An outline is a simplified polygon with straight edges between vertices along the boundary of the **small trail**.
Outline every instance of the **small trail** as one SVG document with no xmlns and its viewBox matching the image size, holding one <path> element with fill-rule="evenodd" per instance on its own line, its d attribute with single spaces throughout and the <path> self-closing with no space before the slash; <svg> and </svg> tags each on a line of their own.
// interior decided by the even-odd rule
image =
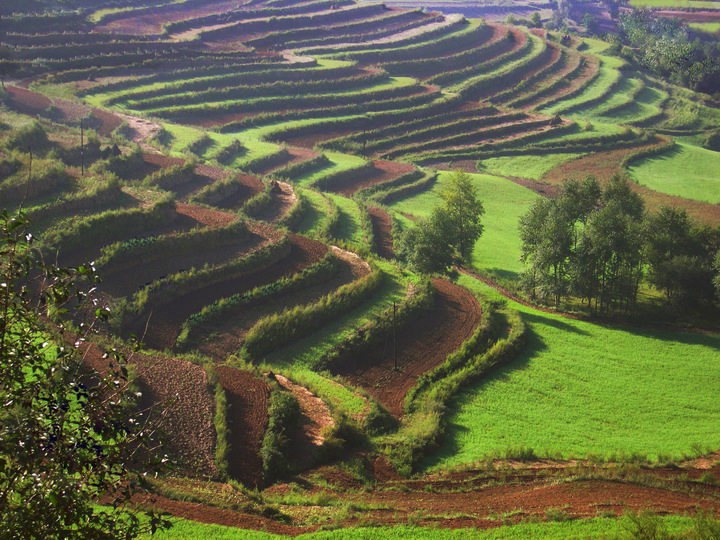
<svg viewBox="0 0 720 540">
<path fill-rule="evenodd" d="M 139 145 L 143 151 L 152 154 L 161 154 L 160 150 L 156 149 L 147 143 L 161 131 L 162 126 L 156 122 L 124 114 L 116 113 L 118 117 L 122 119 L 130 128 L 134 132 L 131 141 Z"/>
<path fill-rule="evenodd" d="M 275 378 L 281 387 L 292 393 L 298 402 L 302 418 L 296 430 L 288 434 L 293 442 L 290 449 L 289 458 L 295 470 L 302 471 L 312 466 L 319 450 L 325 442 L 324 432 L 333 427 L 335 423 L 328 407 L 321 399 L 304 387 L 294 383 L 284 376 L 275 374 Z"/>
<path fill-rule="evenodd" d="M 286 182 L 278 181 L 276 190 L 271 193 L 272 201 L 257 217 L 257 219 L 271 223 L 279 220 L 287 213 L 297 200 L 297 196 L 292 185 Z"/>
</svg>

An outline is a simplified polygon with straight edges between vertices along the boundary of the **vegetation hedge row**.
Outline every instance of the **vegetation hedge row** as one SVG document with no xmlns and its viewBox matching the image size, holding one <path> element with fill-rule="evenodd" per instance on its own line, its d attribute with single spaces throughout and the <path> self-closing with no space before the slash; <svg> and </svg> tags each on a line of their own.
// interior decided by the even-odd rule
<svg viewBox="0 0 720 540">
<path fill-rule="evenodd" d="M 366 50 L 349 50 L 332 54 L 334 58 L 353 60 L 365 63 L 383 63 L 393 61 L 411 60 L 415 58 L 422 58 L 428 55 L 440 56 L 444 53 L 463 49 L 472 45 L 481 33 L 479 29 L 483 25 L 474 27 L 464 18 L 419 34 L 401 42 L 393 41 L 383 44 L 374 45 L 374 49 Z"/>
<path fill-rule="evenodd" d="M 198 228 L 176 235 L 149 236 L 124 240 L 107 246 L 102 251 L 96 262 L 96 266 L 106 272 L 116 272 L 142 264 L 148 264 L 154 261 L 189 252 L 212 249 L 222 246 L 231 245 L 247 237 L 249 233 L 245 221 L 238 221 L 225 227 L 213 229 L 209 228 Z"/>
<path fill-rule="evenodd" d="M 202 40 L 219 41 L 235 38 L 239 34 L 248 34 L 286 30 L 301 27 L 321 27 L 353 20 L 358 18 L 371 16 L 384 10 L 384 6 L 378 4 L 364 5 L 350 4 L 350 9 L 332 9 L 328 7 L 328 12 L 315 12 L 317 4 L 298 5 L 296 9 L 305 8 L 310 14 L 291 17 L 275 16 L 269 16 L 267 8 L 262 10 L 264 20 L 254 20 L 243 17 L 244 20 L 224 28 L 205 31 L 201 32 Z M 328 6 L 339 2 L 327 1 Z"/>
<path fill-rule="evenodd" d="M 558 50 L 558 54 L 556 58 L 541 66 L 530 74 L 526 74 L 517 84 L 503 91 L 497 92 L 487 98 L 493 103 L 501 103 L 517 99 L 524 94 L 526 90 L 531 89 L 537 84 L 547 80 L 556 74 L 566 66 L 567 57 L 566 53 L 555 45 L 551 44 L 547 46 L 547 55 L 551 57 L 554 51 Z"/>
<path fill-rule="evenodd" d="M 301 190 L 295 190 L 296 197 L 296 201 L 282 218 L 279 223 L 279 225 L 284 226 L 293 231 L 296 231 L 305 217 L 309 208 L 309 202 Z"/>
<path fill-rule="evenodd" d="M 371 196 L 372 199 L 383 204 L 389 204 L 425 191 L 431 188 L 437 180 L 438 176 L 436 172 L 427 172 L 419 179 L 414 182 L 396 186 L 390 189 L 376 193 Z"/>
<path fill-rule="evenodd" d="M 171 190 L 180 185 L 188 183 L 195 179 L 195 162 L 189 161 L 182 164 L 171 165 L 170 167 L 161 169 L 153 173 L 144 179 L 143 183 L 150 186 L 154 186 L 164 190 Z"/>
<path fill-rule="evenodd" d="M 358 107 L 373 108 L 373 104 L 385 106 L 396 106 L 404 103 L 420 88 L 416 85 L 407 85 L 403 86 L 391 86 L 370 91 L 348 92 L 335 94 L 299 95 L 291 95 L 243 100 L 235 100 L 184 106 L 180 106 L 157 109 L 149 109 L 159 115 L 169 118 L 196 116 L 208 117 L 214 114 L 252 112 L 269 112 L 287 109 L 289 101 L 295 107 L 311 108 L 309 107 L 323 108 L 340 105 L 345 105 L 356 112 Z M 395 97 L 398 101 L 385 104 Z"/>
<path fill-rule="evenodd" d="M 393 307 L 388 308 L 373 319 L 358 329 L 339 344 L 317 360 L 316 368 L 331 371 L 340 371 L 343 365 L 356 362 L 373 349 L 387 340 L 387 336 L 393 331 L 393 323 L 397 329 L 408 326 L 433 306 L 436 290 L 429 279 L 422 279 L 403 302 L 398 305 L 394 313 Z"/>
<path fill-rule="evenodd" d="M 163 303 L 175 297 L 233 278 L 262 269 L 287 256 L 291 248 L 289 240 L 286 235 L 279 242 L 269 244 L 245 256 L 225 264 L 213 267 L 207 266 L 200 268 L 195 268 L 169 275 L 164 278 L 154 281 L 148 286 L 135 293 L 131 299 L 119 300 L 113 312 L 113 318 L 111 324 L 119 330 L 123 330 L 131 320 L 143 315 L 151 305 Z"/>
<path fill-rule="evenodd" d="M 299 404 L 292 394 L 275 383 L 271 388 L 268 424 L 262 442 L 259 454 L 263 465 L 264 480 L 269 483 L 278 479 L 290 472 L 291 466 L 287 457 L 289 452 L 291 441 L 287 435 L 301 419 Z"/>
<path fill-rule="evenodd" d="M 68 187 L 72 180 L 65 167 L 60 162 L 49 160 L 34 160 L 31 176 L 29 169 L 22 169 L 0 183 L 0 199 L 5 203 L 19 203 L 24 200 L 32 199 Z"/>
<path fill-rule="evenodd" d="M 324 93 L 336 91 L 357 90 L 381 84 L 389 80 L 388 74 L 384 72 L 355 74 L 348 77 L 286 82 L 282 81 L 256 85 L 227 85 L 219 86 L 216 81 L 212 81 L 213 86 L 205 90 L 186 91 L 183 87 L 178 89 L 178 93 L 164 92 L 160 95 L 144 99 L 134 98 L 126 100 L 130 107 L 137 110 L 149 110 L 159 108 L 177 107 L 217 101 L 223 101 L 240 96 L 244 99 L 271 98 L 290 95 L 297 96 L 313 95 L 320 91 Z"/>
<path fill-rule="evenodd" d="M 235 10 L 228 12 L 200 17 L 168 23 L 163 26 L 166 34 L 178 33 L 198 27 L 205 27 L 258 18 L 275 18 L 311 12 L 317 9 L 332 9 L 333 5 L 339 6 L 352 4 L 352 0 L 326 0 L 321 2 L 312 2 L 305 4 L 285 6 L 275 8 L 269 7 L 265 7 L 255 10 Z"/>
<path fill-rule="evenodd" d="M 242 190 L 252 190 L 242 183 L 234 176 L 233 176 L 214 182 L 204 187 L 190 197 L 189 202 L 196 203 L 219 206 L 225 200 L 237 194 Z M 262 188 L 258 192 L 263 193 Z"/>
<path fill-rule="evenodd" d="M 60 249 L 70 251 L 80 247 L 84 244 L 100 240 L 110 243 L 120 238 L 125 238 L 130 235 L 143 234 L 149 229 L 169 224 L 176 218 L 175 201 L 170 193 L 157 200 L 149 209 L 138 208 L 114 210 L 109 210 L 77 220 L 62 229 L 54 230 L 46 234 L 43 245 L 45 253 L 53 253 Z"/>
<path fill-rule="evenodd" d="M 474 61 L 458 70 L 447 70 L 429 79 L 430 83 L 446 86 L 466 80 L 472 77 L 490 72 L 498 67 L 511 63 L 517 58 L 526 55 L 532 45 L 530 40 L 524 33 L 525 41 L 516 47 L 517 42 L 514 34 L 508 30 L 504 35 L 503 39 L 493 43 L 489 52 L 494 54 L 485 54 L 486 58 L 482 61 Z"/>
<path fill-rule="evenodd" d="M 162 83 L 168 83 L 172 84 L 187 79 L 200 79 L 227 76 L 227 72 L 240 71 L 247 73 L 252 73 L 257 71 L 270 72 L 269 67 L 279 62 L 278 58 L 270 57 L 257 59 L 253 58 L 247 58 L 242 55 L 235 59 L 221 58 L 216 58 L 212 62 L 207 56 L 201 57 L 201 64 L 193 67 L 171 69 L 167 68 L 152 74 L 124 79 L 120 81 L 104 83 L 99 86 L 78 91 L 78 95 L 83 96 L 104 93 L 114 93 L 134 89 L 140 86 L 152 85 Z M 300 68 L 294 64 L 286 69 L 303 69 L 308 68 L 307 64 L 300 64 Z"/>
<path fill-rule="evenodd" d="M 385 277 L 384 271 L 374 268 L 368 275 L 341 287 L 337 290 L 324 296 L 315 303 L 304 306 L 299 306 L 261 319 L 250 331 L 240 352 L 241 357 L 250 360 L 259 360 L 264 355 L 316 330 L 362 303 L 379 288 Z"/>
<path fill-rule="evenodd" d="M 524 122 L 519 122 L 504 124 L 494 127 L 460 134 L 448 137 L 428 141 L 418 144 L 412 144 L 405 146 L 401 146 L 390 152 L 382 154 L 390 159 L 409 154 L 415 155 L 443 147 L 475 144 L 479 145 L 482 140 L 492 139 L 529 131 L 533 131 L 545 127 L 549 125 L 550 120 L 543 119 Z"/>
<path fill-rule="evenodd" d="M 241 169 L 249 173 L 257 173 L 260 171 L 280 165 L 285 162 L 291 157 L 287 148 L 281 148 L 274 152 L 270 153 L 248 161 L 241 165 Z"/>
<path fill-rule="evenodd" d="M 200 311 L 192 315 L 183 323 L 181 332 L 176 342 L 176 346 L 183 351 L 191 348 L 207 335 L 207 326 L 243 312 L 250 304 L 267 301 L 269 298 L 282 296 L 292 292 L 327 280 L 334 276 L 340 269 L 339 260 L 330 253 L 319 262 L 299 272 L 289 276 L 285 276 L 274 282 L 258 287 L 246 292 L 226 297 L 206 306 Z"/>
<path fill-rule="evenodd" d="M 314 181 L 312 187 L 322 191 L 333 191 L 342 186 L 346 183 L 355 179 L 366 175 L 373 174 L 376 170 L 372 162 L 367 161 L 361 165 L 350 169 L 340 170 L 321 177 Z"/>
<path fill-rule="evenodd" d="M 500 325 L 494 316 L 490 323 L 481 324 L 471 338 L 457 351 L 449 356 L 445 363 L 421 378 L 420 387 L 409 394 L 406 403 L 407 410 L 413 411 L 405 417 L 402 428 L 386 448 L 390 460 L 401 475 L 409 476 L 414 472 L 428 450 L 438 444 L 444 434 L 449 401 L 465 386 L 479 378 L 495 365 L 513 360 L 524 348 L 526 341 L 526 326 L 518 312 L 504 308 L 497 319 L 504 319 Z M 507 337 L 499 337 L 505 328 L 509 329 Z M 486 349 L 493 339 L 497 340 Z"/>
<path fill-rule="evenodd" d="M 589 85 L 599 77 L 601 73 L 600 66 L 594 63 L 590 63 L 582 56 L 581 63 L 585 62 L 594 67 L 594 71 L 592 75 L 580 84 L 575 86 L 572 90 L 566 93 L 554 96 L 542 103 L 543 108 L 548 107 L 565 100 L 569 100 L 574 98 L 581 94 L 586 88 Z M 569 78 L 565 76 L 564 81 L 559 81 L 563 86 L 571 84 Z M 583 65 L 580 69 L 584 69 Z"/>
<path fill-rule="evenodd" d="M 507 105 L 515 108 L 522 107 L 539 100 L 546 96 L 548 96 L 566 86 L 570 86 L 571 82 L 579 76 L 588 64 L 588 58 L 576 53 L 568 52 L 568 57 L 573 54 L 577 60 L 577 64 L 565 74 L 549 81 L 528 93 L 508 102 Z"/>
<path fill-rule="evenodd" d="M 247 149 L 239 139 L 234 139 L 231 143 L 223 147 L 214 157 L 220 164 L 229 165 L 247 152 Z"/>
<path fill-rule="evenodd" d="M 414 28 L 418 26 L 442 20 L 442 15 L 428 16 L 423 16 L 419 10 L 411 11 L 390 11 L 383 13 L 376 17 L 360 19 L 336 26 L 320 28 L 314 27 L 275 32 L 256 38 L 248 40 L 247 45 L 260 48 L 279 46 L 285 48 L 294 49 L 323 46 L 339 43 L 351 43 L 374 40 Z"/>
<path fill-rule="evenodd" d="M 419 169 L 415 169 L 394 179 L 362 189 L 354 195 L 358 198 L 373 198 L 373 195 L 381 193 L 385 193 L 393 188 L 413 183 L 418 180 L 424 177 L 425 173 Z"/>
<path fill-rule="evenodd" d="M 477 99 L 485 98 L 494 95 L 508 87 L 512 89 L 525 86 L 529 74 L 543 68 L 554 52 L 543 44 L 542 48 L 536 48 L 526 56 L 518 60 L 513 64 L 473 80 L 464 93 L 466 97 Z"/>
<path fill-rule="evenodd" d="M 202 91 L 211 86 L 215 88 L 224 87 L 249 88 L 253 89 L 272 86 L 279 84 L 318 82 L 319 79 L 326 82 L 330 79 L 342 79 L 358 74 L 358 69 L 354 66 L 344 66 L 325 69 L 308 69 L 307 64 L 303 70 L 296 67 L 285 67 L 274 69 L 266 69 L 268 64 L 261 64 L 265 69 L 259 71 L 247 70 L 245 66 L 240 70 L 229 68 L 224 72 L 219 72 L 213 76 L 206 72 L 190 73 L 193 77 L 184 77 L 180 75 L 170 84 L 145 90 L 132 90 L 110 99 L 105 103 L 110 104 L 131 100 L 139 101 L 182 92 Z M 146 84 L 146 79 L 141 79 L 139 83 Z M 103 87 L 104 92 L 108 87 Z"/>
<path fill-rule="evenodd" d="M 373 140 L 366 147 L 371 151 L 378 152 L 397 147 L 407 147 L 414 141 L 434 141 L 445 136 L 455 136 L 470 129 L 476 130 L 480 128 L 490 128 L 494 126 L 525 119 L 529 116 L 523 112 L 512 112 L 495 115 L 465 118 L 444 123 L 440 119 L 436 125 L 406 132 L 402 135 L 391 136 L 386 138 Z"/>
<path fill-rule="evenodd" d="M 309 159 L 289 164 L 281 169 L 274 172 L 274 176 L 285 179 L 290 180 L 296 179 L 307 174 L 320 170 L 331 163 L 325 154 L 321 154 Z"/>
<path fill-rule="evenodd" d="M 100 208 L 108 205 L 120 198 L 122 194 L 119 180 L 113 176 L 99 176 L 91 179 L 91 186 L 82 190 L 63 194 L 56 200 L 33 210 L 28 213 L 28 217 L 35 222 L 52 218 L 65 214 L 82 210 L 86 211 Z"/>
<path fill-rule="evenodd" d="M 503 38 L 491 40 L 494 30 L 492 26 L 484 25 L 479 29 L 476 42 L 473 46 L 461 49 L 447 56 L 430 56 L 422 58 L 389 62 L 383 64 L 384 68 L 393 73 L 406 76 L 427 77 L 429 82 L 440 73 L 449 72 L 461 69 L 471 64 L 481 63 L 494 56 L 503 52 L 511 42 Z M 502 36 L 507 36 L 507 30 Z"/>
</svg>

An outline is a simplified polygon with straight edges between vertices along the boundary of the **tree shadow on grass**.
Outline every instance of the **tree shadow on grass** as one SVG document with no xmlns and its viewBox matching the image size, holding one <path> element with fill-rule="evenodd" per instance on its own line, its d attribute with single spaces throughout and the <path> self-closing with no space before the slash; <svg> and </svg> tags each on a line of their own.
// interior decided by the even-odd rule
<svg viewBox="0 0 720 540">
<path fill-rule="evenodd" d="M 580 328 L 573 322 L 566 321 L 561 318 L 561 316 L 553 316 L 540 312 L 523 312 L 522 315 L 524 321 L 532 325 L 536 324 L 550 326 L 559 330 L 579 335 L 590 336 L 593 335 Z"/>
</svg>

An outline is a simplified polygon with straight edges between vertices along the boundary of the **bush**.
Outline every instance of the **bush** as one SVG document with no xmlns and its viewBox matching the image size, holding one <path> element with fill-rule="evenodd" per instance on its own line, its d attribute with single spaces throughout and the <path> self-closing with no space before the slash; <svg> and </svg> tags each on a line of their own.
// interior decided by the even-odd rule
<svg viewBox="0 0 720 540">
<path fill-rule="evenodd" d="M 18 150 L 25 153 L 43 154 L 49 149 L 51 145 L 44 127 L 37 121 L 33 122 L 18 129 L 9 136 L 5 143 L 5 147 L 10 150 Z"/>
<path fill-rule="evenodd" d="M 290 472 L 290 464 L 286 458 L 291 441 L 286 435 L 297 423 L 300 419 L 300 409 L 297 401 L 292 394 L 282 389 L 276 384 L 271 393 L 270 400 L 268 425 L 261 445 L 260 454 L 263 465 L 264 478 L 266 482 L 271 482 Z"/>
</svg>

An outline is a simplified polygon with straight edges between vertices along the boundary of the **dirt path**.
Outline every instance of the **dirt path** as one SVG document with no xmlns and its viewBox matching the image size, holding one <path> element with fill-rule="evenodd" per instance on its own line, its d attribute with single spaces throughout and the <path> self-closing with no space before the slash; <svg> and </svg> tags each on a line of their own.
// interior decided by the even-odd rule
<svg viewBox="0 0 720 540">
<path fill-rule="evenodd" d="M 392 336 L 388 336 L 388 340 L 376 349 L 358 358 L 350 358 L 342 361 L 337 372 L 356 385 L 362 387 L 398 418 L 403 414 L 403 401 L 407 393 L 416 383 L 419 376 L 440 364 L 466 340 L 470 337 L 481 320 L 482 312 L 477 300 L 468 290 L 441 279 L 433 279 L 436 290 L 435 302 L 433 308 L 398 331 L 396 338 L 397 360 L 398 370 L 394 369 Z"/>
<path fill-rule="evenodd" d="M 318 455 L 319 450 L 325 442 L 324 432 L 335 425 L 329 409 L 323 401 L 307 389 L 294 383 L 285 377 L 276 373 L 275 378 L 282 387 L 291 392 L 298 402 L 302 418 L 296 430 L 288 434 L 292 442 L 288 457 L 295 470 L 302 471 L 312 466 Z"/>
<path fill-rule="evenodd" d="M 220 382 L 226 394 L 227 410 L 228 443 L 229 447 L 228 458 L 228 471 L 231 477 L 251 486 L 259 486 L 262 482 L 262 462 L 259 453 L 265 431 L 267 426 L 270 391 L 266 382 L 255 377 L 252 373 L 227 366 L 218 366 L 216 370 Z"/>
<path fill-rule="evenodd" d="M 160 124 L 144 119 L 128 115 L 118 113 L 117 116 L 123 120 L 130 128 L 134 132 L 131 141 L 139 145 L 143 151 L 152 154 L 161 154 L 159 150 L 149 145 L 148 141 L 154 137 L 160 132 L 162 128 Z"/>
<path fill-rule="evenodd" d="M 393 239 L 392 232 L 392 224 L 390 216 L 382 209 L 375 207 L 369 207 L 368 210 L 371 220 L 377 253 L 384 258 L 391 259 L 394 257 Z"/>
<path fill-rule="evenodd" d="M 257 219 L 268 222 L 275 222 L 285 215 L 295 203 L 297 201 L 297 197 L 291 184 L 285 182 L 277 181 L 278 190 L 271 194 L 272 198 L 272 202 L 261 212 L 257 215 Z"/>
</svg>

